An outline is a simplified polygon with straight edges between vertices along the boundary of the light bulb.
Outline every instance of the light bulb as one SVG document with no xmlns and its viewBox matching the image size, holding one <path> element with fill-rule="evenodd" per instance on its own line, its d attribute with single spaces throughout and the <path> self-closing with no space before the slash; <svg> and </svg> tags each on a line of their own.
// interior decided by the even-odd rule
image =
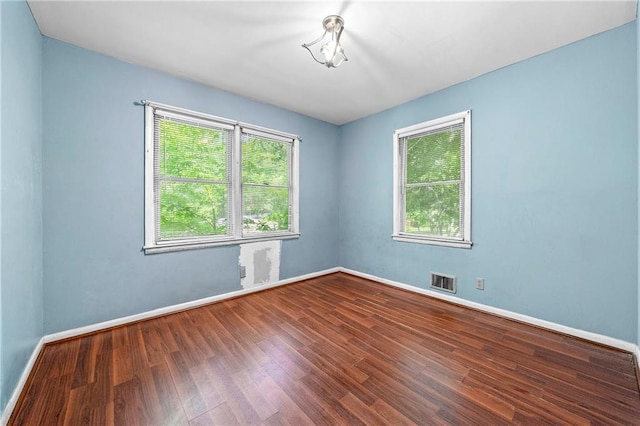
<svg viewBox="0 0 640 426">
<path fill-rule="evenodd" d="M 342 48 L 335 40 L 332 40 L 322 46 L 321 51 L 325 58 L 325 65 L 328 67 L 336 67 L 340 65 L 346 58 L 346 57 Z"/>
</svg>

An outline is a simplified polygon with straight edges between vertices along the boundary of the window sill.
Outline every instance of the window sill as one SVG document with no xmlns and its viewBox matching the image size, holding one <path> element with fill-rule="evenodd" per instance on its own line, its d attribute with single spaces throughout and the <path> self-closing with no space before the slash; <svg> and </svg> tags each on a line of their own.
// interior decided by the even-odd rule
<svg viewBox="0 0 640 426">
<path fill-rule="evenodd" d="M 175 241 L 142 247 L 145 254 L 152 254 L 190 250 L 200 249 L 212 247 L 235 245 L 263 241 L 281 240 L 290 239 L 296 239 L 300 237 L 300 233 L 288 233 L 284 234 L 271 234 L 267 236 L 246 236 L 242 238 L 204 241 L 200 240 L 182 241 Z"/>
<path fill-rule="evenodd" d="M 433 238 L 423 237 L 404 235 L 391 235 L 394 241 L 411 243 L 431 245 L 450 247 L 457 248 L 461 248 L 470 249 L 473 245 L 472 241 L 451 240 L 437 239 Z"/>
</svg>

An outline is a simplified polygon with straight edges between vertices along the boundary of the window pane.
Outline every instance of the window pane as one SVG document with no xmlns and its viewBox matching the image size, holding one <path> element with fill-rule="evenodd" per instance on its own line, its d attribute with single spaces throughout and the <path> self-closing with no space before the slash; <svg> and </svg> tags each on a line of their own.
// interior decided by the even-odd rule
<svg viewBox="0 0 640 426">
<path fill-rule="evenodd" d="M 286 143 L 251 136 L 247 135 L 243 135 L 242 154 L 242 174 L 244 183 L 250 183 L 266 185 L 275 185 L 288 186 L 288 162 L 290 145 Z"/>
<path fill-rule="evenodd" d="M 227 211 L 228 186 L 223 184 L 215 184 L 163 181 L 160 185 L 160 239 L 213 235 L 226 235 L 227 231 L 228 209 Z"/>
<path fill-rule="evenodd" d="M 407 183 L 419 183 L 461 180 L 461 129 L 449 129 L 437 133 L 408 138 L 406 144 Z"/>
<path fill-rule="evenodd" d="M 289 190 L 286 188 L 280 188 L 244 185 L 243 190 L 243 204 L 244 208 L 243 225 L 243 233 L 268 232 L 289 230 Z"/>
<path fill-rule="evenodd" d="M 210 180 L 224 182 L 228 181 L 228 150 L 230 131 L 226 130 L 209 128 L 175 121 L 162 119 L 159 124 L 160 137 L 159 158 L 160 175 L 165 176 Z"/>
<path fill-rule="evenodd" d="M 272 238 L 276 232 L 294 238 L 298 231 L 298 200 L 298 138 L 289 134 L 198 112 L 147 101 L 145 105 L 145 205 L 144 250 L 146 254 L 217 245 L 236 244 L 244 238 L 251 240 Z"/>
<path fill-rule="evenodd" d="M 451 237 L 460 237 L 460 185 L 439 185 L 407 188 L 406 193 L 405 232 L 409 233 Z"/>
</svg>

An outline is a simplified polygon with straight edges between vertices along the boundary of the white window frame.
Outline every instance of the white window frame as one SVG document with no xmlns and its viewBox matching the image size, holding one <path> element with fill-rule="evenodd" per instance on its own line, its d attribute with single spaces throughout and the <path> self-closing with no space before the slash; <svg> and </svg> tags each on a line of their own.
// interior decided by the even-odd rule
<svg viewBox="0 0 640 426">
<path fill-rule="evenodd" d="M 472 244 L 471 237 L 471 110 L 465 111 L 395 130 L 393 134 L 393 231 L 392 238 L 396 241 L 462 248 L 471 248 Z M 401 139 L 410 136 L 450 126 L 458 122 L 462 122 L 464 127 L 464 137 L 462 143 L 464 166 L 462 175 L 464 196 L 461 220 L 463 224 L 463 235 L 459 238 L 408 233 L 404 231 L 405 221 L 404 213 L 405 209 L 405 191 L 406 175 L 400 176 L 407 171 L 402 166 L 403 159 L 406 153 L 402 152 Z"/>
<path fill-rule="evenodd" d="M 143 250 L 145 254 L 149 254 L 245 243 L 255 241 L 280 240 L 299 237 L 299 150 L 300 138 L 296 135 L 181 108 L 155 102 L 143 101 L 145 108 L 145 239 Z M 154 110 L 160 110 L 164 116 L 170 115 L 196 123 L 200 122 L 225 128 L 232 128 L 233 132 L 231 147 L 231 182 L 232 202 L 229 206 L 229 216 L 233 225 L 232 235 L 194 237 L 166 240 L 157 240 L 156 215 L 154 185 L 154 147 L 156 142 L 154 136 Z M 289 221 L 290 230 L 259 233 L 243 233 L 242 176 L 242 145 L 241 136 L 244 132 L 292 144 L 289 165 L 290 217 Z"/>
</svg>

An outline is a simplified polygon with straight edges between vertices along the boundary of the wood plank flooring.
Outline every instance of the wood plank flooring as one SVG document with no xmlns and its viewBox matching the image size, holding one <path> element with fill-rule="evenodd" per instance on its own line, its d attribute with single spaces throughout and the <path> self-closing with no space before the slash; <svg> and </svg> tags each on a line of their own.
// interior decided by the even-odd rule
<svg viewBox="0 0 640 426">
<path fill-rule="evenodd" d="M 138 425 L 268 425 L 347 424 L 351 425 L 452 424 L 640 424 L 640 397 L 632 355 L 344 274 L 339 273 L 45 346 L 10 421 L 10 425 Z"/>
</svg>

